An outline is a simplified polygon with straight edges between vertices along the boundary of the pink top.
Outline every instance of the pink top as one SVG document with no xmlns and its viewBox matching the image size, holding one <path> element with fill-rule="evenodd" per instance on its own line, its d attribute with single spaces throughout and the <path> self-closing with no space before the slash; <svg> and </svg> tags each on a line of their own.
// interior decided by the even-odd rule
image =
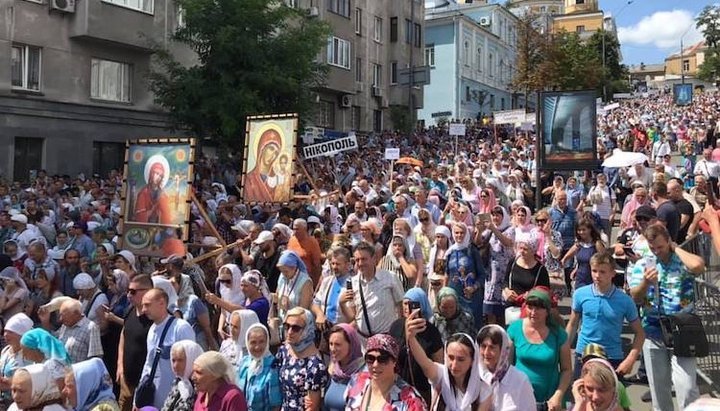
<svg viewBox="0 0 720 411">
<path fill-rule="evenodd" d="M 199 391 L 193 409 L 195 411 L 247 411 L 248 409 L 244 395 L 238 387 L 233 384 L 224 383 L 214 393 L 207 406 L 205 404 L 207 393 Z"/>
<path fill-rule="evenodd" d="M 712 161 L 716 162 L 720 162 L 720 148 L 716 148 L 714 149 L 713 150 L 711 156 Z"/>
</svg>

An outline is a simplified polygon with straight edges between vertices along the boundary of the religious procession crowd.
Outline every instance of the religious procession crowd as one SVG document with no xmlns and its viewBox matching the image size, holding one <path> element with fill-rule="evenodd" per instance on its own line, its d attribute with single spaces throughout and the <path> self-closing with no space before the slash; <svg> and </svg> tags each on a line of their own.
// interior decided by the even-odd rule
<svg viewBox="0 0 720 411">
<path fill-rule="evenodd" d="M 309 176 L 298 176 L 294 192 L 307 196 L 283 206 L 242 204 L 239 174 L 233 166 L 202 159 L 196 162 L 195 190 L 202 210 L 193 204 L 187 255 L 173 254 L 157 261 L 118 248 L 122 177 L 116 170 L 105 176 L 52 176 L 41 170 L 35 181 L 0 184 L 0 285 L 0 314 L 4 338 L 0 361 L 0 408 L 16 410 L 363 410 L 636 410 L 643 405 L 630 403 L 624 379 L 647 380 L 654 410 L 673 410 L 673 393 L 681 410 L 709 399 L 699 398 L 695 358 L 679 356 L 663 342 L 658 315 L 692 310 L 694 277 L 704 272 L 706 256 L 692 254 L 678 245 L 702 231 L 719 233 L 720 225 L 715 209 L 720 171 L 720 148 L 716 148 L 717 94 L 704 93 L 689 106 L 675 107 L 669 96 L 623 101 L 619 108 L 598 116 L 598 149 L 602 158 L 620 154 L 613 149 L 647 153 L 648 161 L 627 167 L 560 173 L 536 169 L 534 134 L 467 121 L 468 134 L 455 146 L 445 127 L 433 127 L 408 136 L 390 132 L 358 138 L 363 151 L 343 153 L 326 162 L 306 162 Z M 396 147 L 419 163 L 389 169 L 383 155 L 384 147 Z M 559 316 L 558 300 L 572 298 L 570 318 Z M 634 334 L 630 347 L 622 346 L 623 326 Z"/>
</svg>

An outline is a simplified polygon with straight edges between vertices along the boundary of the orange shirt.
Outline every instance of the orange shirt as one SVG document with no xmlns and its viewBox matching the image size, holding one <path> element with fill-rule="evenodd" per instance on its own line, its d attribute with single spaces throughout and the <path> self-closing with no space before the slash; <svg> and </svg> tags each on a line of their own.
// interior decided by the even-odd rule
<svg viewBox="0 0 720 411">
<path fill-rule="evenodd" d="M 313 282 L 313 286 L 315 287 L 319 284 L 322 265 L 322 253 L 319 244 L 315 238 L 309 235 L 305 240 L 301 241 L 294 235 L 290 238 L 287 247 L 288 250 L 296 252 L 306 265 L 309 274 Z"/>
</svg>

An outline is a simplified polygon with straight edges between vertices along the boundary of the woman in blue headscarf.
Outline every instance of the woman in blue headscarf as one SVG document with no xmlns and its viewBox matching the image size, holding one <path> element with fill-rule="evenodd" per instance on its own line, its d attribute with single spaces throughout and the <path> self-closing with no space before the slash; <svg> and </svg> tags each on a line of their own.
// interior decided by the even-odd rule
<svg viewBox="0 0 720 411">
<path fill-rule="evenodd" d="M 25 333 L 20 340 L 23 355 L 26 360 L 38 364 L 43 363 L 51 373 L 53 378 L 57 380 L 64 380 L 65 372 L 65 367 L 71 365 L 71 360 L 62 342 L 47 331 L 40 328 L 35 328 Z"/>
<path fill-rule="evenodd" d="M 319 410 L 321 406 L 321 391 L 327 386 L 328 380 L 327 368 L 320 354 L 315 345 L 315 322 L 314 315 L 308 310 L 301 307 L 296 307 L 289 310 L 284 318 L 284 325 L 286 340 L 284 344 L 280 346 L 276 355 L 276 359 L 279 365 L 279 371 L 280 385 L 283 396 L 282 407 L 283 411 L 292 411 Z M 307 408 L 305 402 L 309 403 Z"/>
<path fill-rule="evenodd" d="M 284 318 L 289 311 L 297 306 L 309 310 L 312 303 L 314 286 L 305 264 L 299 256 L 293 251 L 286 250 L 282 252 L 278 260 L 277 266 L 281 273 L 278 281 L 277 294 L 278 311 L 280 318 Z"/>
<path fill-rule="evenodd" d="M 74 364 L 70 370 L 65 374 L 65 385 L 62 391 L 66 404 L 76 411 L 119 411 L 119 407 L 113 392 L 113 385 L 112 380 L 103 362 L 98 358 L 91 358 L 91 359 Z"/>
<path fill-rule="evenodd" d="M 421 316 L 426 320 L 426 328 L 421 332 L 417 334 L 417 338 L 426 355 L 434 361 L 442 363 L 444 359 L 443 341 L 439 331 L 430 321 L 433 314 L 427 295 L 423 289 L 416 287 L 407 291 L 403 300 L 403 317 L 396 320 L 391 326 L 389 334 L 394 337 L 401 346 L 406 346 L 405 322 L 419 305 Z M 431 388 L 419 365 L 414 358 L 408 359 L 407 350 L 401 350 L 397 362 L 399 370 L 398 374 L 406 381 L 415 387 L 425 400 L 430 404 Z"/>
</svg>

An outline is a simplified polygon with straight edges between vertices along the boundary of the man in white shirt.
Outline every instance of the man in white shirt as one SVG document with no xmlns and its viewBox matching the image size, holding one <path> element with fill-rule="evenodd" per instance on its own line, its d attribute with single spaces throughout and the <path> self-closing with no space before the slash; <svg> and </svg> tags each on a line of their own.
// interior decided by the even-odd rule
<svg viewBox="0 0 720 411">
<path fill-rule="evenodd" d="M 720 165 L 713 161 L 712 160 L 712 148 L 707 148 L 703 150 L 703 159 L 698 160 L 693 171 L 694 175 L 702 175 L 706 178 L 713 190 L 716 196 L 718 195 L 718 189 L 717 185 L 720 174 Z"/>
<path fill-rule="evenodd" d="M 140 381 L 140 385 L 149 377 L 156 353 L 156 349 L 160 350 L 160 358 L 153 381 L 156 389 L 152 406 L 160 410 L 171 389 L 175 377 L 171 367 L 170 353 L 172 345 L 177 341 L 186 340 L 195 341 L 195 335 L 191 326 L 184 320 L 172 317 L 168 311 L 168 295 L 161 289 L 153 288 L 145 294 L 142 300 L 142 311 L 153 323 L 150 328 L 147 337 L 147 354 Z M 172 319 L 161 345 L 160 340 L 167 323 Z"/>
</svg>

